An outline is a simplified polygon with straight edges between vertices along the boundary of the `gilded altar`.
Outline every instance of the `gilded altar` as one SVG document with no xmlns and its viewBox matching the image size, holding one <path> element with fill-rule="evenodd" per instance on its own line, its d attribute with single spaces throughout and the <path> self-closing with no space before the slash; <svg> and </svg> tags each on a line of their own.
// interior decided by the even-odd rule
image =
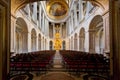
<svg viewBox="0 0 120 80">
<path fill-rule="evenodd" d="M 60 34 L 58 33 L 55 34 L 54 45 L 54 49 L 56 50 L 60 50 L 62 45 L 62 42 L 60 38 Z"/>
</svg>

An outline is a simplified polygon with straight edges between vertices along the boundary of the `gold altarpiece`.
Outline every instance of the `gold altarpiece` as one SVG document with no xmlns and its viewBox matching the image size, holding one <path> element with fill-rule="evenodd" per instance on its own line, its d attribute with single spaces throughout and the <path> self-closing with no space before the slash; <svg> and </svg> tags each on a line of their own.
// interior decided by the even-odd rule
<svg viewBox="0 0 120 80">
<path fill-rule="evenodd" d="M 62 46 L 62 42 L 59 31 L 60 31 L 60 29 L 58 25 L 55 27 L 55 33 L 56 31 L 54 41 L 54 49 L 56 50 L 60 50 Z"/>
</svg>

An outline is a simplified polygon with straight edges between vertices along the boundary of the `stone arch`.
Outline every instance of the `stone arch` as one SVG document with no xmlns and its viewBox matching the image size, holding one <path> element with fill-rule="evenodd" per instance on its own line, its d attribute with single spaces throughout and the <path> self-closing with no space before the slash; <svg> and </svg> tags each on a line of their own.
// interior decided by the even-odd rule
<svg viewBox="0 0 120 80">
<path fill-rule="evenodd" d="M 11 7 L 12 11 L 11 11 L 13 15 L 17 10 L 18 10 L 23 7 L 27 4 L 33 2 L 37 2 L 38 0 L 24 0 L 25 1 L 19 0 L 11 0 Z M 109 4 L 109 0 L 103 0 L 105 1 L 97 0 L 92 1 L 94 0 L 86 0 L 88 1 L 92 3 L 92 4 L 96 6 L 96 5 L 104 9 L 106 9 L 106 6 L 110 5 Z M 41 1 L 43 0 L 39 0 L 40 1 Z"/>
<path fill-rule="evenodd" d="M 41 50 L 41 34 L 39 34 L 38 37 L 38 50 Z"/>
<path fill-rule="evenodd" d="M 24 19 L 20 17 L 19 16 L 16 20 L 16 30 L 15 28 L 16 34 L 16 51 L 17 53 L 21 53 L 28 52 L 28 28 L 26 23 Z"/>
<path fill-rule="evenodd" d="M 62 44 L 62 49 L 65 50 L 66 48 L 66 43 L 63 39 Z"/>
<path fill-rule="evenodd" d="M 92 20 L 90 24 L 89 31 L 89 50 L 91 53 L 95 53 L 95 52 L 99 53 L 100 52 L 99 39 L 100 34 L 99 30 L 100 30 L 102 26 L 103 28 L 103 19 L 101 15 L 96 15 Z"/>
<path fill-rule="evenodd" d="M 49 50 L 53 50 L 53 41 L 49 41 Z"/>
<path fill-rule="evenodd" d="M 74 50 L 77 50 L 78 48 L 78 38 L 77 33 L 75 33 L 74 38 Z"/>
<path fill-rule="evenodd" d="M 36 51 L 36 40 L 37 38 L 36 34 L 36 30 L 33 28 L 31 31 L 31 49 L 32 51 Z"/>
<path fill-rule="evenodd" d="M 85 29 L 83 28 L 81 28 L 79 34 L 79 50 L 81 51 L 85 51 L 85 45 L 84 47 L 85 43 Z"/>
</svg>

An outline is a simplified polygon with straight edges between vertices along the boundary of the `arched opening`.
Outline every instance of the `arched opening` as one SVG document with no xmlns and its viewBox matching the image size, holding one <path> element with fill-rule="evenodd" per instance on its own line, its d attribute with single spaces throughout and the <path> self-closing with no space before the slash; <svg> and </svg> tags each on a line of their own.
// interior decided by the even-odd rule
<svg viewBox="0 0 120 80">
<path fill-rule="evenodd" d="M 92 20 L 90 24 L 89 31 L 89 51 L 92 53 L 100 53 L 100 49 L 101 51 L 100 46 L 101 45 L 102 45 L 100 42 L 100 34 L 101 36 L 100 31 L 103 26 L 103 20 L 102 16 L 98 15 L 96 16 L 92 19 Z M 103 34 L 102 33 L 102 35 L 103 35 Z M 103 38 L 102 37 L 102 39 L 103 39 Z"/>
<path fill-rule="evenodd" d="M 77 33 L 75 33 L 74 38 L 74 50 L 77 50 L 78 48 L 78 44 Z"/>
<path fill-rule="evenodd" d="M 85 45 L 84 47 L 85 43 L 85 29 L 83 28 L 81 28 L 79 35 L 79 50 L 81 51 L 85 51 Z"/>
<path fill-rule="evenodd" d="M 37 38 L 35 29 L 32 29 L 31 34 L 31 49 L 32 51 L 36 51 L 36 38 Z"/>
<path fill-rule="evenodd" d="M 53 50 L 53 42 L 51 40 L 49 43 L 49 49 L 52 50 Z"/>
<path fill-rule="evenodd" d="M 64 41 L 62 41 L 62 49 L 65 50 L 66 48 L 66 42 Z"/>
<path fill-rule="evenodd" d="M 38 50 L 41 50 L 41 34 L 39 34 L 38 39 Z"/>
<path fill-rule="evenodd" d="M 17 17 L 16 24 L 16 44 L 15 42 L 16 46 L 16 53 L 19 53 L 28 52 L 28 30 L 26 22 L 23 20 L 25 19 L 23 19 L 19 17 L 18 19 Z"/>
</svg>

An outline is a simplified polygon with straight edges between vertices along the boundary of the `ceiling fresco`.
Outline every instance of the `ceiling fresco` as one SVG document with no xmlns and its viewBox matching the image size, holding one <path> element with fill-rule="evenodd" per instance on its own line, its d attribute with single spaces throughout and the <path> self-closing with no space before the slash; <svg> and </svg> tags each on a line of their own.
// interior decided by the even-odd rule
<svg viewBox="0 0 120 80">
<path fill-rule="evenodd" d="M 52 19 L 61 19 L 65 18 L 68 14 L 68 8 L 69 10 L 68 5 L 65 0 L 58 0 L 54 1 L 56 0 L 53 0 L 49 1 L 49 2 L 46 6 L 47 10 L 46 8 L 47 12 L 47 15 Z"/>
<path fill-rule="evenodd" d="M 61 16 L 66 14 L 67 12 L 66 7 L 62 4 L 58 2 L 57 2 L 53 4 L 52 4 L 49 11 L 50 15 L 55 16 Z"/>
</svg>

